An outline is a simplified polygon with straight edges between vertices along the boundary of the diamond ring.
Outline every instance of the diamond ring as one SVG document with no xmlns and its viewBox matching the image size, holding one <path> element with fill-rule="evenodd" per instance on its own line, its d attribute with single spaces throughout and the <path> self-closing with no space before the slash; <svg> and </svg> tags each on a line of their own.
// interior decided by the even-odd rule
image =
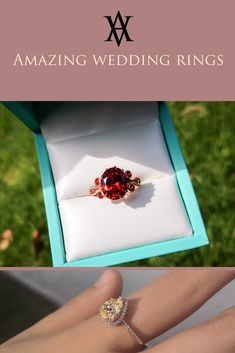
<svg viewBox="0 0 235 353">
<path fill-rule="evenodd" d="M 112 200 L 117 200 L 122 198 L 129 192 L 133 192 L 136 187 L 140 186 L 141 180 L 137 177 L 131 180 L 132 174 L 129 170 L 125 171 L 115 166 L 105 170 L 101 177 L 96 178 L 94 182 L 95 184 L 90 190 L 91 195 L 101 198 L 105 197 Z"/>
<path fill-rule="evenodd" d="M 121 297 L 119 297 L 116 299 L 112 298 L 110 299 L 100 306 L 99 313 L 99 315 L 100 319 L 106 323 L 111 326 L 123 325 L 125 329 L 129 332 L 139 345 L 141 345 L 145 347 L 143 348 L 148 348 L 147 347 L 137 334 L 136 334 L 124 319 L 126 315 L 127 312 L 128 300 Z"/>
</svg>

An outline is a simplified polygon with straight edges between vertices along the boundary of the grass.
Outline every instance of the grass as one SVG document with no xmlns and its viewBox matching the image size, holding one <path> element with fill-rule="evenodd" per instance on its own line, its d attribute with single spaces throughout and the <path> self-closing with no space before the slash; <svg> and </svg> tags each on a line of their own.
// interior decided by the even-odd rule
<svg viewBox="0 0 235 353">
<path fill-rule="evenodd" d="M 33 136 L 27 128 L 4 108 L 0 105 L 0 235 L 7 229 L 11 230 L 13 235 L 13 240 L 5 251 L 0 251 L 0 266 L 51 266 L 51 260 L 47 234 L 46 228 L 42 236 L 44 242 L 44 247 L 38 257 L 35 257 L 32 240 L 32 235 L 43 223 L 46 224 L 46 220 L 38 166 Z"/>
<path fill-rule="evenodd" d="M 133 266 L 234 266 L 235 238 L 235 111 L 235 102 L 170 102 L 169 105 L 171 113 L 196 193 L 205 223 L 211 245 L 201 248 L 150 259 L 132 262 L 124 265 Z M 39 172 L 32 133 L 2 106 L 0 106 L 0 244 L 2 236 L 6 230 L 10 230 L 13 239 L 5 250 L 0 250 L 0 266 L 51 266 L 51 261 L 46 222 Z M 40 234 L 40 244 L 36 248 L 37 252 L 36 256 L 32 238 L 36 234 Z"/>
</svg>

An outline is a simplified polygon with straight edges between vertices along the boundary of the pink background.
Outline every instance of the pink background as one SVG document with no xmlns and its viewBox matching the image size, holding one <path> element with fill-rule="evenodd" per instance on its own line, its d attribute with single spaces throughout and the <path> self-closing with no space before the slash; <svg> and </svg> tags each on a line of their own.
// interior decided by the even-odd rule
<svg viewBox="0 0 235 353">
<path fill-rule="evenodd" d="M 88 0 L 84 1 L 72 0 L 42 0 L 38 1 L 26 0 L 1 0 L 0 39 L 0 100 L 7 100 L 235 100 L 234 60 L 235 56 L 234 35 L 235 31 L 235 1 L 201 0 L 124 0 Z M 75 66 L 61 67 L 13 67 L 14 58 L 18 52 L 30 55 L 55 53 L 100 54 L 195 54 L 207 53 L 224 54 L 224 67 L 177 67 L 173 65 L 169 67 L 98 67 L 91 65 L 84 67 Z M 119 48 L 115 43 L 104 42 L 109 33 L 110 29 L 104 15 L 116 15 L 117 9 L 124 15 L 131 15 L 135 17 L 129 22 L 128 31 L 134 42 L 123 42 Z"/>
</svg>

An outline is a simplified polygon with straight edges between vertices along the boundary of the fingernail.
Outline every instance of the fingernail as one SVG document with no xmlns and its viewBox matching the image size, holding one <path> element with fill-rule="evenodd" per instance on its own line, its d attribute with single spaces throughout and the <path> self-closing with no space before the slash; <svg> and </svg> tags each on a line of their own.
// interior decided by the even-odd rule
<svg viewBox="0 0 235 353">
<path fill-rule="evenodd" d="M 103 287 L 105 285 L 109 282 L 109 272 L 111 271 L 107 270 L 103 272 L 103 273 L 94 284 L 94 287 L 99 288 Z"/>
</svg>

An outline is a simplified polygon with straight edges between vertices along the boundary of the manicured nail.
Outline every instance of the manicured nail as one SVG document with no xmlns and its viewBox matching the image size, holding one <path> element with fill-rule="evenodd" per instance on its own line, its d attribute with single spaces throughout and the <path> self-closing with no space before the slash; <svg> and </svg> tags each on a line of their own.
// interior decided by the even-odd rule
<svg viewBox="0 0 235 353">
<path fill-rule="evenodd" d="M 110 272 L 111 271 L 107 270 L 102 273 L 102 274 L 95 283 L 94 286 L 94 287 L 99 288 L 103 287 L 105 285 L 109 282 L 110 278 Z"/>
</svg>

